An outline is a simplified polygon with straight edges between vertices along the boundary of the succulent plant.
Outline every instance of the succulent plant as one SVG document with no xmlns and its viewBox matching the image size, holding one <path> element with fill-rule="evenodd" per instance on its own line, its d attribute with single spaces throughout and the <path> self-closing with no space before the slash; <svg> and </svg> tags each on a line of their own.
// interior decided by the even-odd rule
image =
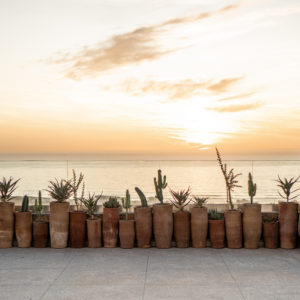
<svg viewBox="0 0 300 300">
<path fill-rule="evenodd" d="M 91 194 L 89 192 L 88 198 L 84 198 L 84 197 L 81 199 L 82 203 L 83 203 L 87 210 L 87 214 L 91 217 L 89 218 L 93 220 L 95 219 L 95 213 L 97 209 L 97 204 L 100 199 L 101 199 L 102 195 L 102 192 L 101 195 L 96 196 L 95 193 Z"/>
<path fill-rule="evenodd" d="M 218 209 L 210 209 L 209 212 L 209 219 L 212 220 L 223 220 L 224 218 L 225 217 L 216 210 Z"/>
<path fill-rule="evenodd" d="M 28 212 L 29 210 L 29 199 L 27 195 L 24 195 L 22 202 L 21 212 Z"/>
<path fill-rule="evenodd" d="M 135 187 L 135 191 L 136 191 L 139 197 L 141 202 L 141 206 L 144 207 L 148 207 L 147 199 L 146 198 L 143 192 L 137 187 Z"/>
<path fill-rule="evenodd" d="M 77 212 L 79 209 L 80 201 L 81 203 L 84 196 L 84 193 L 85 185 L 83 181 L 84 177 L 85 176 L 81 173 L 80 173 L 77 181 L 77 176 L 75 171 L 73 168 L 72 173 L 73 175 L 71 181 L 70 179 L 70 183 L 72 190 L 72 192 L 76 208 Z M 80 187 L 81 183 L 83 183 L 82 185 L 81 198 L 78 198 L 77 193 Z"/>
<path fill-rule="evenodd" d="M 43 208 L 42 203 L 42 195 L 40 190 L 38 193 L 38 199 L 35 199 L 35 203 L 34 210 L 37 216 L 37 221 L 39 222 L 41 219 L 41 213 Z"/>
<path fill-rule="evenodd" d="M 190 202 L 189 196 L 191 192 L 190 189 L 190 187 L 189 186 L 187 190 L 181 190 L 177 192 L 170 189 L 171 197 L 172 195 L 173 200 L 171 200 L 171 201 L 175 207 L 179 209 L 181 211 L 183 210 L 185 206 L 187 206 Z"/>
<path fill-rule="evenodd" d="M 120 199 L 122 200 L 122 205 L 124 209 L 125 207 L 126 215 L 126 220 L 128 220 L 128 211 L 131 206 L 131 202 L 129 190 L 127 188 L 125 198 Z"/>
<path fill-rule="evenodd" d="M 50 181 L 49 183 L 51 184 L 47 187 L 50 188 L 47 190 L 50 196 L 55 200 L 60 203 L 65 201 L 69 199 L 71 197 L 72 193 L 72 188 L 69 181 L 62 179 L 61 178 L 60 183 L 56 178 L 55 181 Z"/>
<path fill-rule="evenodd" d="M 20 179 L 14 181 L 12 177 L 11 177 L 7 180 L 4 176 L 1 182 L 0 180 L 0 187 L 1 201 L 3 202 L 7 202 L 13 199 L 13 194 L 17 188 L 17 183 L 18 183 Z"/>
<path fill-rule="evenodd" d="M 197 206 L 201 208 L 202 208 L 204 204 L 209 198 L 207 197 L 203 197 L 193 196 L 193 202 L 196 203 Z"/>
<path fill-rule="evenodd" d="M 253 198 L 255 197 L 257 189 L 257 187 L 256 183 L 253 182 L 253 177 L 251 173 L 249 171 L 248 184 L 248 193 L 250 197 L 250 203 L 253 204 Z"/>
<path fill-rule="evenodd" d="M 238 181 L 236 178 L 241 175 L 243 175 L 241 173 L 235 174 L 234 175 L 234 170 L 233 168 L 228 171 L 227 169 L 227 165 L 222 162 L 221 156 L 217 148 L 216 147 L 217 158 L 218 162 L 225 180 L 226 188 L 227 202 L 231 203 L 230 204 L 231 209 L 235 208 L 234 207 L 233 201 L 232 198 L 232 193 L 236 187 L 242 187 L 236 183 L 238 183 Z"/>
<path fill-rule="evenodd" d="M 120 207 L 120 203 L 118 202 L 117 197 L 109 197 L 109 200 L 103 203 L 103 206 L 106 208 L 118 208 Z"/>
<path fill-rule="evenodd" d="M 162 205 L 163 203 L 163 189 L 164 189 L 167 187 L 166 176 L 165 174 L 162 179 L 162 176 L 160 168 L 158 171 L 158 176 L 157 180 L 154 176 L 154 183 L 155 187 L 156 195 L 155 197 L 159 200 Z"/>
<path fill-rule="evenodd" d="M 276 215 L 267 215 L 263 217 L 263 222 L 269 223 L 273 223 L 278 221 L 278 216 Z"/>
<path fill-rule="evenodd" d="M 281 179 L 278 174 L 278 179 L 274 181 L 278 182 L 278 184 L 277 186 L 281 188 L 284 195 L 278 191 L 279 195 L 288 202 L 297 198 L 300 195 L 292 195 L 296 192 L 300 190 L 300 188 L 293 190 L 292 189 L 295 184 L 299 182 L 300 176 L 298 176 L 295 180 L 294 177 L 287 179 L 288 178 Z"/>
</svg>

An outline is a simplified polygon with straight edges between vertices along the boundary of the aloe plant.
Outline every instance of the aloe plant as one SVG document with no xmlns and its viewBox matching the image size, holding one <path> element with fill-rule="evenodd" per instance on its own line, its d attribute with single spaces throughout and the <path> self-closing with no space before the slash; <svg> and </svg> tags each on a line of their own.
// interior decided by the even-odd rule
<svg viewBox="0 0 300 300">
<path fill-rule="evenodd" d="M 37 221 L 40 222 L 41 220 L 41 213 L 43 208 L 42 203 L 42 195 L 40 190 L 38 193 L 38 199 L 35 199 L 35 203 L 34 210 L 37 216 Z"/>
<path fill-rule="evenodd" d="M 49 183 L 48 190 L 46 190 L 53 199 L 60 203 L 61 203 L 67 200 L 71 197 L 72 193 L 72 186 L 71 186 L 69 181 L 62 179 L 59 182 L 56 178 L 55 181 L 50 181 Z"/>
<path fill-rule="evenodd" d="M 240 173 L 236 174 L 234 174 L 234 170 L 233 168 L 228 171 L 227 168 L 227 164 L 224 164 L 222 161 L 221 156 L 217 148 L 216 147 L 217 158 L 218 162 L 225 180 L 226 188 L 227 202 L 231 203 L 230 204 L 231 209 L 234 209 L 234 206 L 232 198 L 232 193 L 236 187 L 242 187 L 236 183 L 238 183 L 237 177 L 243 174 Z"/>
<path fill-rule="evenodd" d="M 131 206 L 131 202 L 129 190 L 127 188 L 125 198 L 122 198 L 122 205 L 124 209 L 125 207 L 126 215 L 126 220 L 128 220 L 128 211 Z"/>
<path fill-rule="evenodd" d="M 102 195 L 102 192 L 101 195 L 96 196 L 95 193 L 91 194 L 89 192 L 88 198 L 84 198 L 84 196 L 81 200 L 83 204 L 86 207 L 87 211 L 88 216 L 89 214 L 90 219 L 94 220 L 95 218 L 95 213 L 97 209 L 97 204 L 100 199 L 101 199 Z"/>
<path fill-rule="evenodd" d="M 193 196 L 193 201 L 198 207 L 202 208 L 204 204 L 204 203 L 210 198 L 206 197 Z"/>
<path fill-rule="evenodd" d="M 170 189 L 170 192 L 173 199 L 171 201 L 175 207 L 179 209 L 181 211 L 183 211 L 184 207 L 188 205 L 190 202 L 189 196 L 191 192 L 190 188 L 189 186 L 187 190 L 181 190 L 177 192 Z"/>
<path fill-rule="evenodd" d="M 278 174 L 278 178 L 279 179 L 275 180 L 278 184 L 277 186 L 281 188 L 284 195 L 279 191 L 278 192 L 279 195 L 288 202 L 297 198 L 300 195 L 292 195 L 296 192 L 300 190 L 300 188 L 298 188 L 294 190 L 292 190 L 294 185 L 299 182 L 300 177 L 299 175 L 296 179 L 293 177 L 289 179 L 286 178 L 282 179 L 281 179 Z"/>
<path fill-rule="evenodd" d="M 251 173 L 249 171 L 248 184 L 248 193 L 250 197 L 250 203 L 253 204 L 253 198 L 255 197 L 257 189 L 257 187 L 256 183 L 253 182 L 253 177 Z"/>
<path fill-rule="evenodd" d="M 1 182 L 0 180 L 0 187 L 1 201 L 3 202 L 7 202 L 13 199 L 13 194 L 17 188 L 17 183 L 18 183 L 20 179 L 16 180 L 15 180 L 11 177 L 7 180 L 4 176 Z"/>
<path fill-rule="evenodd" d="M 103 203 L 103 206 L 106 208 L 118 208 L 120 207 L 120 203 L 118 202 L 117 197 L 111 197 L 113 196 L 109 197 L 109 200 Z"/>
<path fill-rule="evenodd" d="M 158 176 L 157 180 L 154 176 L 154 183 L 155 187 L 156 195 L 155 197 L 159 200 L 162 205 L 163 203 L 163 189 L 164 189 L 167 187 L 166 176 L 165 174 L 162 179 L 162 176 L 160 168 L 158 171 Z"/>
<path fill-rule="evenodd" d="M 22 202 L 21 212 L 28 212 L 29 210 L 29 199 L 27 195 L 24 195 Z"/>
<path fill-rule="evenodd" d="M 81 203 L 84 196 L 85 183 L 83 182 L 84 176 L 81 172 L 79 175 L 78 180 L 77 177 L 75 170 L 73 168 L 72 173 L 72 180 L 71 178 L 70 183 L 72 190 L 72 192 L 76 208 L 77 212 L 79 209 L 80 201 Z M 82 185 L 81 198 L 78 198 L 77 193 L 80 187 L 80 186 L 82 182 Z"/>
<path fill-rule="evenodd" d="M 141 202 L 141 206 L 144 207 L 148 207 L 147 199 L 146 198 L 143 192 L 137 187 L 135 187 L 135 191 L 136 191 L 139 197 Z"/>
</svg>

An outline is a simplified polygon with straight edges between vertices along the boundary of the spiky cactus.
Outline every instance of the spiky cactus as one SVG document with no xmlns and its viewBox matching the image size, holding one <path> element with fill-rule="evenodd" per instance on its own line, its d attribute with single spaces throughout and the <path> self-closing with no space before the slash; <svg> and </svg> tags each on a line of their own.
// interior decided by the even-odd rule
<svg viewBox="0 0 300 300">
<path fill-rule="evenodd" d="M 24 195 L 23 199 L 22 204 L 21 212 L 28 212 L 29 210 L 29 199 L 27 195 Z"/>
<path fill-rule="evenodd" d="M 128 220 L 128 211 L 131 206 L 131 202 L 129 190 L 127 188 L 126 193 L 126 194 L 125 198 L 122 198 L 122 205 L 124 209 L 125 207 L 126 213 L 126 220 Z"/>
<path fill-rule="evenodd" d="M 41 217 L 41 213 L 43 208 L 42 203 L 42 195 L 40 190 L 38 194 L 38 199 L 35 199 L 35 203 L 34 210 L 37 216 L 37 221 L 40 221 Z"/>
<path fill-rule="evenodd" d="M 253 204 L 253 198 L 255 197 L 257 189 L 257 187 L 256 183 L 253 182 L 253 177 L 251 173 L 249 171 L 248 184 L 248 193 L 250 197 L 250 203 Z"/>
<path fill-rule="evenodd" d="M 164 189 L 167 187 L 166 176 L 165 174 L 162 179 L 162 176 L 160 168 L 158 171 L 158 176 L 157 180 L 154 176 L 154 183 L 156 192 L 156 196 L 155 197 L 159 200 L 162 205 L 163 203 L 163 189 Z"/>
<path fill-rule="evenodd" d="M 120 207 L 120 203 L 118 202 L 117 197 L 110 196 L 108 201 L 104 202 L 103 205 L 106 208 L 118 208 Z"/>
<path fill-rule="evenodd" d="M 143 192 L 137 187 L 135 187 L 135 190 L 139 197 L 141 202 L 142 207 L 148 207 L 147 199 L 146 198 Z"/>
</svg>

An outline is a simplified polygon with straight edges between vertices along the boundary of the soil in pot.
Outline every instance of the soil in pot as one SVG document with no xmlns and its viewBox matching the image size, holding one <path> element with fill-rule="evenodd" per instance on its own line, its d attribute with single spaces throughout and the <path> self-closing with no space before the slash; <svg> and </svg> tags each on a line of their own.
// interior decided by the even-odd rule
<svg viewBox="0 0 300 300">
<path fill-rule="evenodd" d="M 280 247 L 284 249 L 292 249 L 296 247 L 297 234 L 298 216 L 298 203 L 294 202 L 280 202 L 279 205 L 279 221 L 280 243 Z"/>
<path fill-rule="evenodd" d="M 233 249 L 237 249 L 242 248 L 242 222 L 241 211 L 237 210 L 228 210 L 224 212 L 225 220 L 225 228 L 227 243 L 227 247 Z"/>
<path fill-rule="evenodd" d="M 12 247 L 14 230 L 14 203 L 12 202 L 0 202 L 0 248 L 8 248 Z"/>
<path fill-rule="evenodd" d="M 153 217 L 154 235 L 156 246 L 157 248 L 162 249 L 166 249 L 171 247 L 172 238 L 173 232 L 173 205 L 169 204 L 157 204 L 153 206 Z"/>
<path fill-rule="evenodd" d="M 50 235 L 51 247 L 54 248 L 66 248 L 68 243 L 69 225 L 69 203 L 67 202 L 60 202 L 62 203 L 52 201 L 50 204 Z"/>
<path fill-rule="evenodd" d="M 152 208 L 150 207 L 135 207 L 134 210 L 135 225 L 136 233 L 137 244 L 138 248 L 147 248 L 151 247 L 152 233 Z"/>
<path fill-rule="evenodd" d="M 49 228 L 49 224 L 48 222 L 40 221 L 36 221 L 34 222 L 33 223 L 33 246 L 36 248 L 43 248 L 47 247 L 48 243 Z"/>
<path fill-rule="evenodd" d="M 205 207 L 201 207 L 201 208 L 196 206 L 192 208 L 191 213 L 191 227 L 192 243 L 192 247 L 195 248 L 202 248 L 206 247 L 207 240 L 208 226 L 208 215 L 207 208 Z"/>
<path fill-rule="evenodd" d="M 259 242 L 261 237 L 262 229 L 262 224 L 261 205 L 259 204 L 253 204 L 247 203 L 249 204 L 244 204 L 243 209 L 243 223 L 244 243 L 244 247 L 247 249 L 257 249 L 259 246 Z"/>
<path fill-rule="evenodd" d="M 273 249 L 278 248 L 279 229 L 279 222 L 277 221 L 273 222 L 264 222 L 263 224 L 263 228 L 264 246 L 266 248 Z"/>
<path fill-rule="evenodd" d="M 134 247 L 135 235 L 135 221 L 133 220 L 120 220 L 119 225 L 120 245 L 121 248 L 126 249 L 130 249 Z"/>
<path fill-rule="evenodd" d="M 101 219 L 97 218 L 99 219 L 87 219 L 87 227 L 88 243 L 88 247 L 91 248 L 97 248 L 102 247 L 102 243 L 101 238 L 102 240 L 101 229 Z"/>
<path fill-rule="evenodd" d="M 17 243 L 19 248 L 27 248 L 31 247 L 32 237 L 32 212 L 28 211 L 30 212 L 16 212 L 15 215 L 15 228 Z"/>
<path fill-rule="evenodd" d="M 86 213 L 82 211 L 73 211 L 71 212 L 70 213 L 70 244 L 71 248 L 81 248 L 85 247 L 86 233 Z"/>
<path fill-rule="evenodd" d="M 217 249 L 224 248 L 225 240 L 225 225 L 224 220 L 209 220 L 209 236 L 211 243 L 211 247 Z"/>
<path fill-rule="evenodd" d="M 120 212 L 120 208 L 108 208 L 104 207 L 103 210 L 103 233 L 104 247 L 107 248 L 112 248 L 117 247 L 118 240 L 119 226 Z"/>
<path fill-rule="evenodd" d="M 174 234 L 177 248 L 186 248 L 190 246 L 190 213 L 187 211 L 178 211 L 174 213 Z"/>
</svg>

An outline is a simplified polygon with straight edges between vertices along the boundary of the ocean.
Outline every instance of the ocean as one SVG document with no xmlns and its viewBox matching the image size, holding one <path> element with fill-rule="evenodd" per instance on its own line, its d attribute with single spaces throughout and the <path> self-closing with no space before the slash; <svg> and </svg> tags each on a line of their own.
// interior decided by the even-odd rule
<svg viewBox="0 0 300 300">
<path fill-rule="evenodd" d="M 129 161 L 111 160 L 40 160 L 1 160 L 0 165 L 0 177 L 6 177 L 21 178 L 15 196 L 22 196 L 26 194 L 30 196 L 37 196 L 38 190 L 42 190 L 43 197 L 50 197 L 46 191 L 49 181 L 55 178 L 71 178 L 73 168 L 78 174 L 82 171 L 85 177 L 86 191 L 97 194 L 103 192 L 103 195 L 124 196 L 126 189 L 130 190 L 132 201 L 138 200 L 134 187 L 138 186 L 149 197 L 155 197 L 153 178 L 156 174 L 159 167 L 167 177 L 168 187 L 175 190 L 184 189 L 191 187 L 192 195 L 207 196 L 210 203 L 222 203 L 226 201 L 225 184 L 219 167 L 216 160 L 171 161 L 145 160 Z M 231 160 L 226 162 L 228 166 L 234 168 L 236 173 L 243 173 L 239 178 L 241 188 L 236 188 L 233 194 L 234 201 L 249 200 L 247 186 L 248 172 L 253 172 L 254 180 L 257 184 L 257 194 L 255 201 L 262 203 L 276 203 L 280 200 L 275 180 L 278 175 L 285 177 L 298 176 L 300 172 L 300 161 L 274 161 L 241 161 Z M 169 188 L 164 190 L 165 200 L 170 199 Z"/>
</svg>

